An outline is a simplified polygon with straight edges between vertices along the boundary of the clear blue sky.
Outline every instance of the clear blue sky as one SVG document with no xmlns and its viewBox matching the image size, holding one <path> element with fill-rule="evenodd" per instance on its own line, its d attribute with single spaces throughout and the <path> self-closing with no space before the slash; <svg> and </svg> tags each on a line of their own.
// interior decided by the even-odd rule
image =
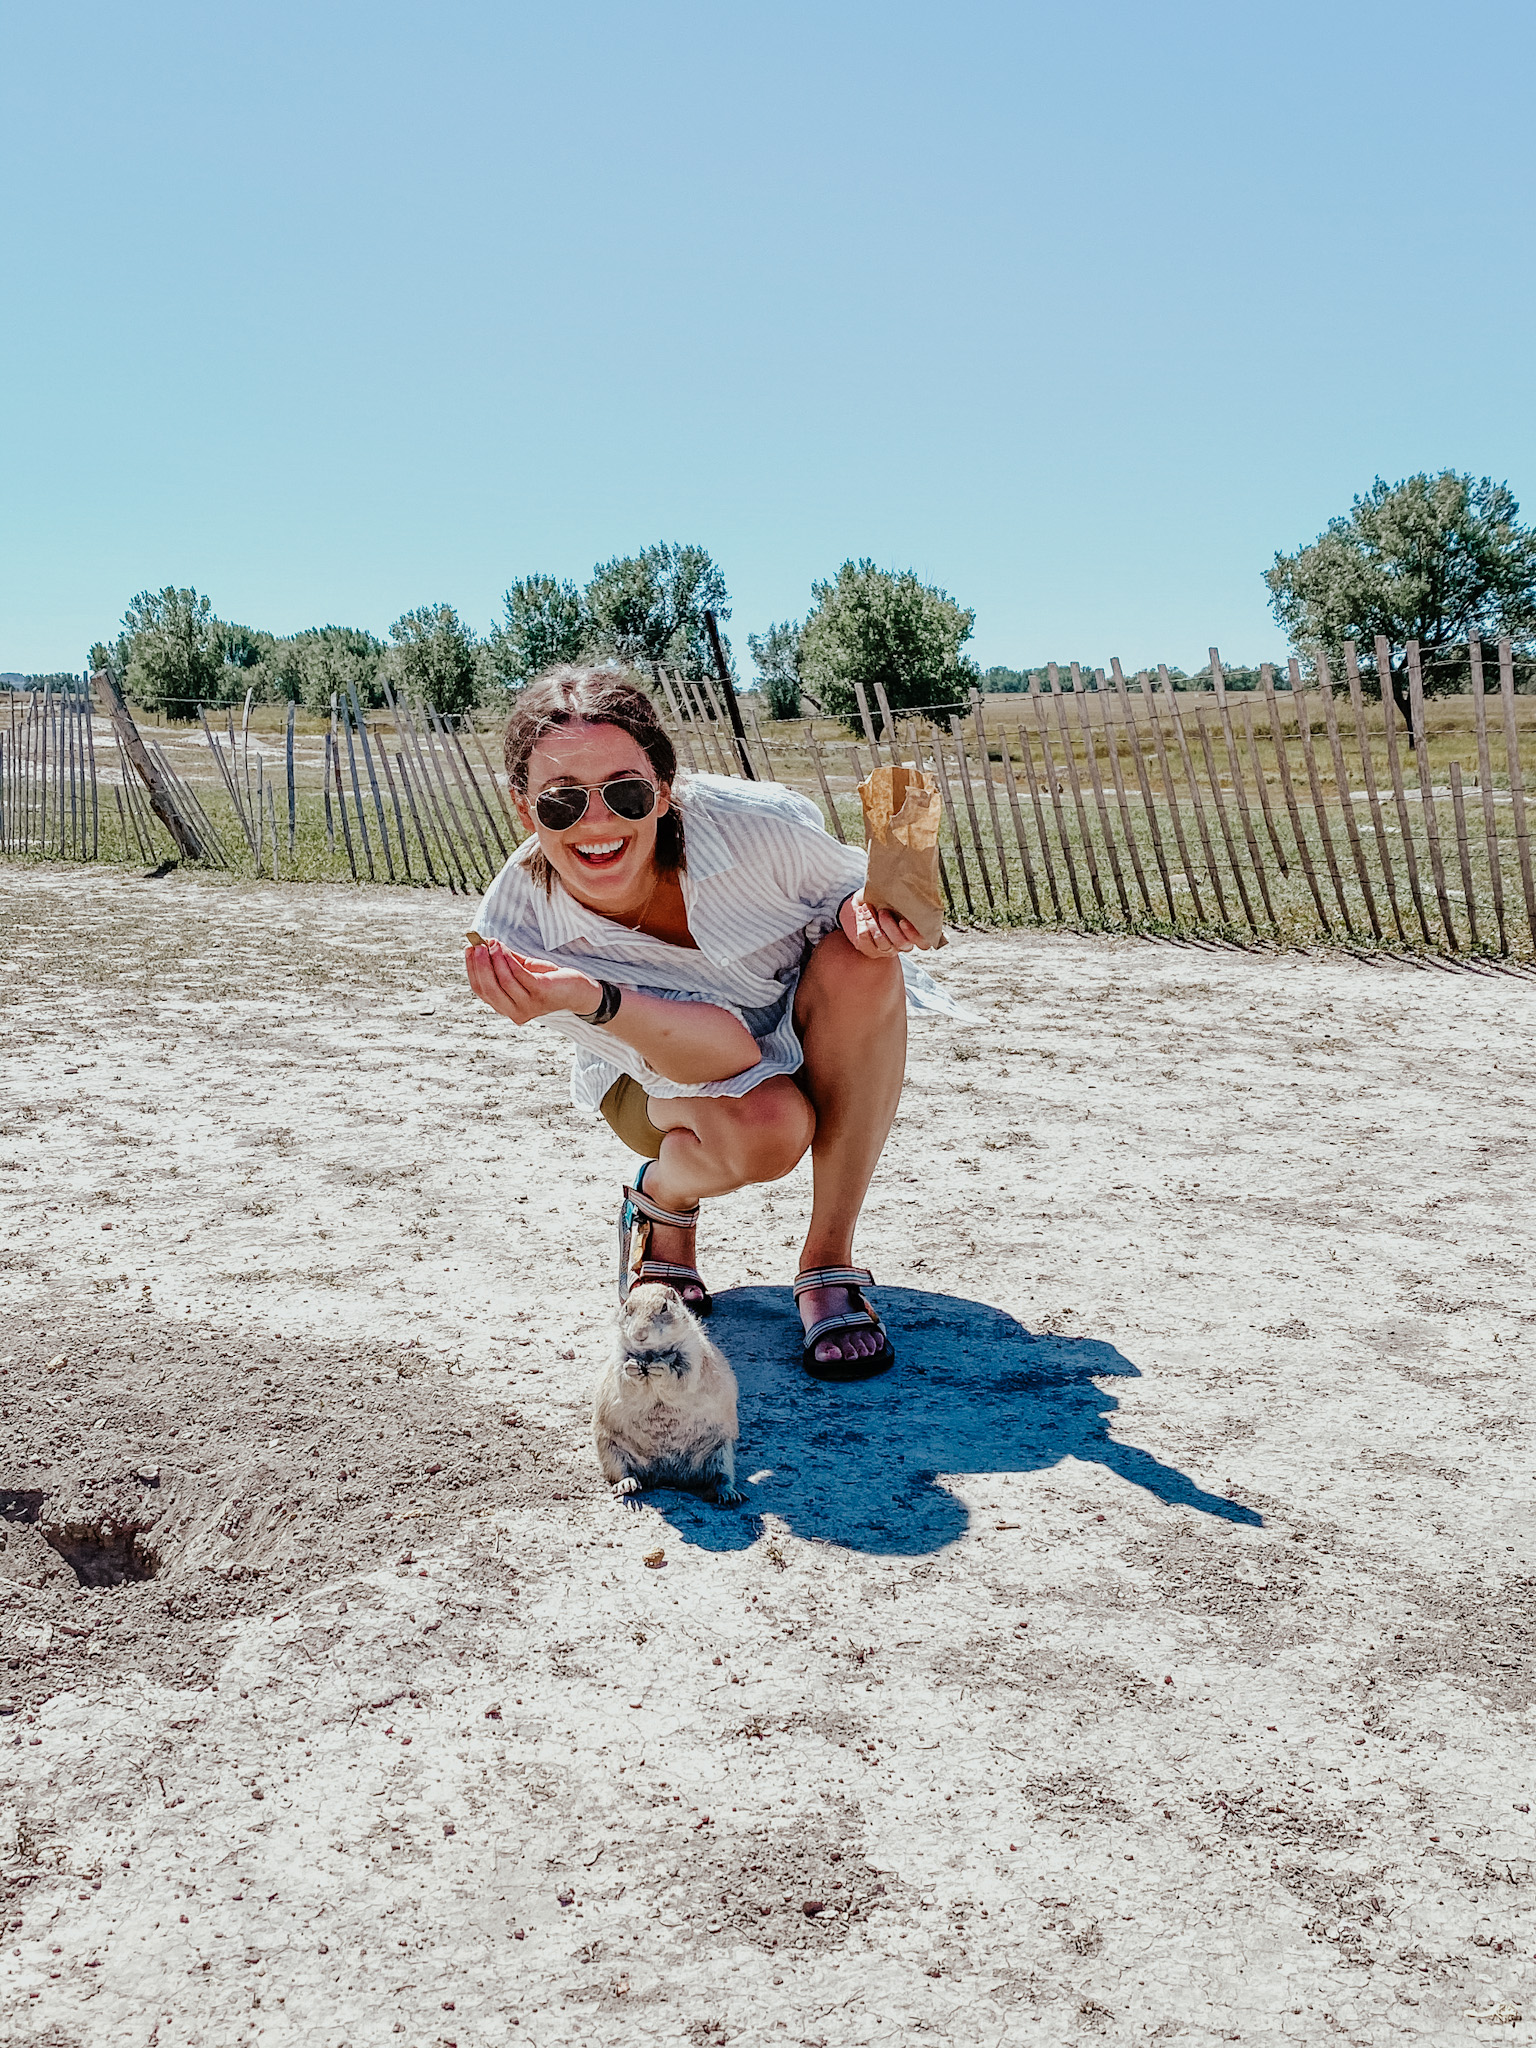
<svg viewBox="0 0 1536 2048">
<path fill-rule="evenodd" d="M 537 568 L 584 580 L 596 561 L 660 538 L 704 542 L 725 569 L 744 669 L 746 632 L 807 609 L 810 583 L 853 555 L 916 570 L 974 608 L 982 663 L 1068 657 L 1199 663 L 1211 638 L 1234 660 L 1278 651 L 1260 572 L 1372 481 L 1444 465 L 1505 478 L 1536 517 L 1530 83 L 1536 75 L 1536 9 L 1526 0 L 1015 4 L 612 4 L 362 3 L 62 4 L 9 7 L 0 32 L 0 669 L 77 668 L 140 587 L 194 583 L 225 617 L 283 632 L 327 620 L 383 630 L 407 606 L 447 599 L 484 630 L 510 578 Z"/>
</svg>

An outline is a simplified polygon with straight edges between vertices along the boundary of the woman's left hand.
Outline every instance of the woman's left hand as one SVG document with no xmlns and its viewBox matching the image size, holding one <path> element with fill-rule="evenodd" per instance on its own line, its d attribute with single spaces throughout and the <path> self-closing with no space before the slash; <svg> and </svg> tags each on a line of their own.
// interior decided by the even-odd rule
<svg viewBox="0 0 1536 2048">
<path fill-rule="evenodd" d="M 840 927 L 850 944 L 863 956 L 873 958 L 889 957 L 925 946 L 921 935 L 908 921 L 889 909 L 877 909 L 866 904 L 862 888 L 844 903 L 839 919 Z"/>
</svg>

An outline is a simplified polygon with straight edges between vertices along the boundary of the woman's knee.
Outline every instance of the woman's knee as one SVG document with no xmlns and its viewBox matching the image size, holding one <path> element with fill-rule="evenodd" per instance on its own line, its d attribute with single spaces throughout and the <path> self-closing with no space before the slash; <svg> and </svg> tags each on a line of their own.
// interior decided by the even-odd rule
<svg viewBox="0 0 1536 2048">
<path fill-rule="evenodd" d="M 836 1008 L 845 1022 L 876 1026 L 905 1013 L 905 990 L 900 959 L 894 955 L 872 958 L 857 951 L 840 930 L 833 930 L 817 944 L 802 974 L 796 1011 L 807 1020 L 820 1007 Z"/>
<path fill-rule="evenodd" d="M 732 1101 L 722 1134 L 723 1148 L 744 1183 L 778 1179 L 792 1170 L 809 1146 L 814 1130 L 814 1111 L 798 1087 L 786 1078 L 767 1082 L 745 1096 Z"/>
</svg>

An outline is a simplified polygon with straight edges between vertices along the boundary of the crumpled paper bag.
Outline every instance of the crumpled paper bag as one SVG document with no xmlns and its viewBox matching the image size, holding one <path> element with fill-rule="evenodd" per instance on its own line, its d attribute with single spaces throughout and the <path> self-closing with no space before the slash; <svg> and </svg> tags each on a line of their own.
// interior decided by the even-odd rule
<svg viewBox="0 0 1536 2048">
<path fill-rule="evenodd" d="M 858 788 L 864 815 L 868 860 L 864 899 L 871 907 L 890 909 L 911 922 L 931 949 L 944 946 L 943 901 L 940 887 L 938 842 L 942 820 L 941 796 L 936 779 L 911 765 L 877 766 Z"/>
</svg>

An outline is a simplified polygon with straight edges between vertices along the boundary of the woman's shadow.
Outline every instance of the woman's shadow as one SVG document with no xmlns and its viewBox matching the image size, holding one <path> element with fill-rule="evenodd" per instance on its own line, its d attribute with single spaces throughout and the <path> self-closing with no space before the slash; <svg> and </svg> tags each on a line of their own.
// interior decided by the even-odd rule
<svg viewBox="0 0 1536 2048">
<path fill-rule="evenodd" d="M 978 1302 L 901 1287 L 880 1287 L 876 1298 L 898 1352 L 897 1368 L 878 1380 L 848 1385 L 815 1383 L 799 1368 L 799 1322 L 786 1289 L 748 1287 L 719 1293 L 709 1331 L 734 1366 L 741 1394 L 737 1476 L 748 1502 L 739 1510 L 719 1510 L 685 1494 L 661 1489 L 645 1497 L 691 1542 L 714 1551 L 744 1549 L 760 1535 L 760 1513 L 771 1512 L 799 1536 L 876 1554 L 913 1556 L 934 1553 L 966 1532 L 969 1511 L 940 1481 L 940 1475 L 1025 1472 L 1049 1467 L 1068 1456 L 1101 1465 L 1163 1501 L 1238 1523 L 1261 1526 L 1257 1512 L 1208 1491 L 1149 1453 L 1113 1439 L 1107 1426 L 1119 1403 L 1098 1382 L 1139 1376 L 1138 1368 L 1106 1341 L 1032 1333 L 1008 1315 Z"/>
</svg>

